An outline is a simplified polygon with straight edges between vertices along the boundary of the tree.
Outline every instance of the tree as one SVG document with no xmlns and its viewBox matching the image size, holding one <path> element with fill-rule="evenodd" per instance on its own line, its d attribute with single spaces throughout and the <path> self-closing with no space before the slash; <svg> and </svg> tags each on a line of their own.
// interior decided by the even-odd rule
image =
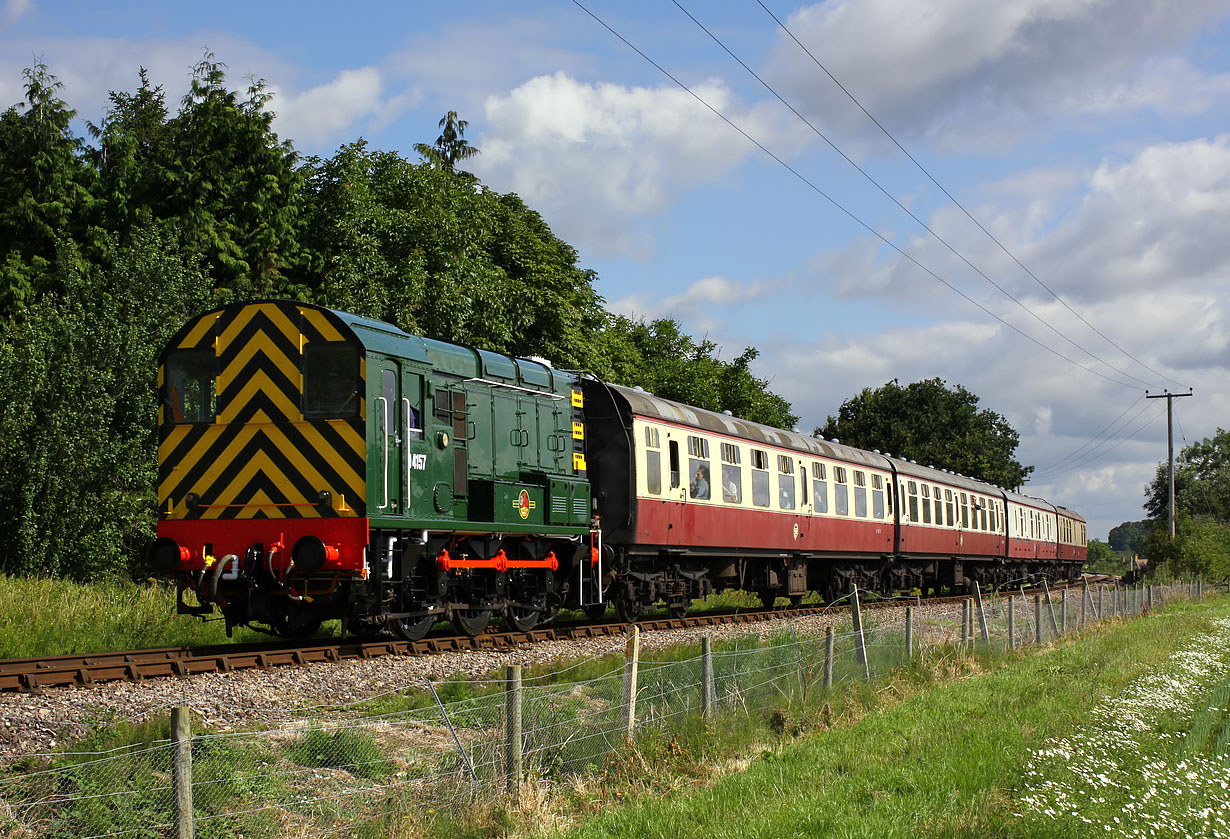
<svg viewBox="0 0 1230 839">
<path fill-rule="evenodd" d="M 901 387 L 896 379 L 875 390 L 867 388 L 842 404 L 836 417 L 830 416 L 824 426 L 815 430 L 817 435 L 866 449 L 876 449 L 924 464 L 946 469 L 1007 488 L 1019 487 L 1033 470 L 1033 466 L 1024 466 L 1014 458 L 1020 435 L 1003 416 L 988 409 L 978 409 L 979 398 L 960 385 L 950 388 L 938 377 Z"/>
<path fill-rule="evenodd" d="M 478 155 L 480 151 L 465 140 L 464 135 L 469 122 L 459 119 L 457 112 L 450 110 L 439 122 L 441 133 L 433 145 L 417 143 L 414 148 L 429 164 L 453 175 L 457 163 Z"/>
<path fill-rule="evenodd" d="M 648 321 L 619 316 L 611 324 L 604 337 L 613 381 L 629 386 L 640 386 L 660 397 L 715 411 L 729 410 L 734 416 L 779 428 L 791 429 L 797 421 L 789 402 L 768 390 L 769 381 L 756 377 L 750 370 L 750 364 L 758 355 L 757 349 L 749 347 L 732 362 L 723 362 L 714 355 L 718 348 L 710 341 L 695 342 L 672 318 Z"/>
<path fill-rule="evenodd" d="M 127 247 L 112 243 L 113 258 L 108 268 L 81 267 L 76 255 L 62 252 L 53 267 L 62 292 L 49 292 L 29 306 L 26 316 L 0 337 L 0 497 L 0 572 L 91 578 L 122 572 L 142 571 L 147 549 L 152 544 L 156 515 L 157 448 L 155 383 L 159 351 L 176 329 L 208 300 L 208 281 L 182 254 L 177 242 L 152 229 L 136 232 Z"/>
<path fill-rule="evenodd" d="M 1085 564 L 1081 567 L 1084 573 L 1121 575 L 1126 571 L 1124 558 L 1115 553 L 1108 544 L 1096 539 L 1090 539 L 1087 546 L 1087 558 Z"/>
<path fill-rule="evenodd" d="M 1139 545 L 1149 531 L 1152 522 L 1148 520 L 1124 522 L 1110 530 L 1107 541 L 1111 549 L 1118 552 L 1139 553 L 1140 549 Z"/>
<path fill-rule="evenodd" d="M 82 158 L 82 141 L 71 131 L 71 122 L 76 114 L 58 95 L 63 85 L 41 61 L 23 71 L 25 82 L 25 100 L 0 114 L 0 320 L 21 311 L 42 293 L 53 290 L 57 273 L 52 269 L 60 243 L 75 240 L 74 258 L 85 259 L 102 240 L 101 231 L 90 222 L 95 203 L 91 190 L 95 174 Z"/>
<path fill-rule="evenodd" d="M 1230 525 L 1230 431 L 1219 428 L 1215 434 L 1183 448 L 1175 460 L 1175 488 L 1176 510 L 1187 514 L 1208 516 L 1217 521 Z M 1146 489 L 1147 496 L 1144 508 L 1152 518 L 1168 522 L 1169 488 L 1167 464 L 1159 462 L 1153 480 Z"/>
</svg>

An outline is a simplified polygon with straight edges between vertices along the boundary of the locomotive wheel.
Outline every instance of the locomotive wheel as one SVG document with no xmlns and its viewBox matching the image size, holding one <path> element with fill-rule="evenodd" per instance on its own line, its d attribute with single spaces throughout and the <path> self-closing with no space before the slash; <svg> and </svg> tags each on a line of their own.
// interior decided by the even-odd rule
<svg viewBox="0 0 1230 839">
<path fill-rule="evenodd" d="M 756 592 L 762 604 L 766 608 L 774 608 L 776 603 L 777 595 L 776 591 L 769 591 L 761 590 Z"/>
<path fill-rule="evenodd" d="M 510 605 L 506 610 L 504 618 L 510 627 L 520 632 L 529 632 L 538 624 L 541 614 L 540 610 Z"/>
<path fill-rule="evenodd" d="M 607 610 L 607 602 L 602 602 L 588 605 L 584 607 L 584 613 L 590 620 L 595 621 L 601 620 L 605 617 Z"/>
<path fill-rule="evenodd" d="M 616 614 L 619 620 L 624 623 L 634 623 L 642 611 L 641 604 L 637 601 L 632 601 L 622 598 L 617 598 L 615 601 Z"/>
<path fill-rule="evenodd" d="M 672 618 L 680 619 L 686 617 L 689 611 L 689 603 L 685 601 L 682 603 L 668 605 L 668 615 Z"/>
<path fill-rule="evenodd" d="M 402 639 L 411 642 L 420 640 L 427 635 L 436 620 L 435 614 L 416 619 L 389 619 L 388 625 L 393 634 Z"/>
<path fill-rule="evenodd" d="M 469 609 L 454 611 L 451 617 L 452 622 L 463 634 L 475 637 L 481 634 L 487 627 L 492 615 L 490 610 Z"/>
</svg>

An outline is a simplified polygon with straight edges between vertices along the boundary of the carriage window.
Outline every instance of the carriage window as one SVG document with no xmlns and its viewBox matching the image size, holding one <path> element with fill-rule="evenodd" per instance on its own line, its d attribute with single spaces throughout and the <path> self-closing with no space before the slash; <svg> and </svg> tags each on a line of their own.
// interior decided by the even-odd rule
<svg viewBox="0 0 1230 839">
<path fill-rule="evenodd" d="M 950 527 L 955 525 L 954 496 L 951 490 L 945 489 L 945 498 L 946 516 L 948 524 Z"/>
<path fill-rule="evenodd" d="M 813 464 L 814 476 L 816 480 L 822 481 L 827 480 L 825 464 L 817 462 Z"/>
<path fill-rule="evenodd" d="M 806 466 L 800 466 L 800 482 L 801 506 L 806 506 L 808 503 L 808 486 L 809 486 L 807 470 Z"/>
<path fill-rule="evenodd" d="M 692 458 L 689 460 L 690 492 L 692 498 L 706 500 L 711 498 L 711 470 L 709 461 Z"/>
<path fill-rule="evenodd" d="M 966 493 L 960 493 L 961 519 L 961 528 L 969 528 L 969 520 L 968 501 Z"/>
<path fill-rule="evenodd" d="M 701 459 L 709 459 L 709 447 L 707 439 L 694 436 L 688 436 L 688 449 L 690 457 Z"/>
<path fill-rule="evenodd" d="M 201 350 L 179 350 L 168 354 L 165 372 L 164 400 L 166 408 L 164 419 L 172 423 L 188 423 L 211 422 L 215 419 L 217 407 L 217 379 L 218 363 L 213 349 Z"/>
<path fill-rule="evenodd" d="M 722 486 L 723 500 L 729 503 L 742 504 L 742 490 L 741 467 L 725 463 L 722 467 Z"/>
<path fill-rule="evenodd" d="M 649 448 L 657 449 L 660 448 L 660 442 L 659 429 L 654 427 L 646 426 L 645 429 L 645 445 Z"/>
<path fill-rule="evenodd" d="M 827 483 L 824 479 L 823 464 L 816 464 L 814 474 L 813 487 L 814 509 L 816 513 L 824 514 L 828 512 L 828 498 Z"/>
<path fill-rule="evenodd" d="M 680 457 L 678 441 L 671 440 L 669 443 L 669 452 L 671 479 L 671 489 L 680 487 Z"/>
<path fill-rule="evenodd" d="M 779 498 L 781 508 L 785 510 L 793 510 L 795 507 L 795 479 L 793 474 L 779 474 Z"/>
<path fill-rule="evenodd" d="M 931 508 L 930 489 L 929 485 L 921 484 L 921 502 L 922 522 L 925 524 L 930 524 L 932 520 L 931 517 Z M 913 505 L 914 499 L 911 500 Z"/>
<path fill-rule="evenodd" d="M 753 469 L 752 474 L 752 489 L 753 495 L 752 502 L 755 506 L 762 507 L 770 507 L 770 496 L 769 473 L 761 469 Z"/>
<path fill-rule="evenodd" d="M 935 521 L 939 526 L 944 524 L 943 506 L 941 498 L 941 487 L 935 486 L 933 492 L 935 516 Z"/>
<path fill-rule="evenodd" d="M 752 449 L 752 464 L 754 469 L 763 470 L 768 470 L 768 455 L 764 450 Z"/>
<path fill-rule="evenodd" d="M 855 510 L 855 516 L 862 518 L 867 518 L 867 490 L 865 486 L 860 486 L 856 485 L 854 490 Z M 856 473 L 856 478 L 860 473 Z"/>
<path fill-rule="evenodd" d="M 722 458 L 723 462 L 736 465 L 740 464 L 741 460 L 741 454 L 740 450 L 735 444 L 727 443 L 722 443 L 721 448 Z"/>
<path fill-rule="evenodd" d="M 844 483 L 834 483 L 834 503 L 835 511 L 837 515 L 845 516 L 849 514 L 848 495 L 848 486 Z"/>
<path fill-rule="evenodd" d="M 909 497 L 909 510 L 910 520 L 915 522 L 919 521 L 919 503 L 917 485 L 915 481 L 909 481 L 907 485 Z"/>
<path fill-rule="evenodd" d="M 655 495 L 661 494 L 662 489 L 661 480 L 661 452 L 647 448 L 646 453 L 646 476 L 648 492 Z"/>
<path fill-rule="evenodd" d="M 885 492 L 881 489 L 873 489 L 872 494 L 872 505 L 873 517 L 877 519 L 883 519 L 885 514 Z"/>
<path fill-rule="evenodd" d="M 981 528 L 984 532 L 988 530 L 988 514 L 987 505 L 984 500 L 981 511 Z"/>
</svg>

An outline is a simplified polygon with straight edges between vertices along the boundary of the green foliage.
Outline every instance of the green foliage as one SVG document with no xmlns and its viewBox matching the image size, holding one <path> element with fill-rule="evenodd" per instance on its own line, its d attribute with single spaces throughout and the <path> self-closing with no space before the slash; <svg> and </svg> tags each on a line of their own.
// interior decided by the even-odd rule
<svg viewBox="0 0 1230 839">
<path fill-rule="evenodd" d="M 1214 436 L 1205 438 L 1183 448 L 1175 460 L 1175 500 L 1176 510 L 1192 515 L 1208 516 L 1230 525 L 1230 431 L 1218 428 Z M 1167 463 L 1159 463 L 1153 480 L 1148 487 L 1144 508 L 1153 518 L 1168 520 L 1169 495 Z"/>
<path fill-rule="evenodd" d="M 768 382 L 755 376 L 750 370 L 750 363 L 758 356 L 758 350 L 749 347 L 731 363 L 715 358 L 716 345 L 706 340 L 698 342 L 683 332 L 674 319 L 660 319 L 649 322 L 618 316 L 605 335 L 614 382 L 630 386 L 640 386 L 660 397 L 715 411 L 727 410 L 741 418 L 783 429 L 792 429 L 799 418 L 791 412 L 790 403 L 768 390 Z"/>
<path fill-rule="evenodd" d="M 1122 575 L 1129 569 L 1124 557 L 1114 552 L 1108 544 L 1096 539 L 1091 539 L 1088 543 L 1088 553 L 1086 561 L 1081 570 L 1086 573 L 1099 574 Z"/>
<path fill-rule="evenodd" d="M 359 729 L 341 728 L 332 730 L 312 729 L 293 743 L 288 750 L 288 758 L 302 765 L 317 768 L 336 768 L 345 770 L 356 776 L 378 780 L 388 777 L 392 770 L 391 762 L 375 741 L 371 734 Z"/>
<path fill-rule="evenodd" d="M 415 144 L 415 150 L 431 165 L 451 174 L 455 173 L 455 165 L 459 162 L 478 155 L 480 151 L 465 140 L 464 135 L 469 122 L 459 119 L 457 112 L 451 110 L 438 122 L 441 133 L 433 145 L 421 143 Z"/>
<path fill-rule="evenodd" d="M 1168 518 L 1157 519 L 1143 540 L 1142 549 L 1151 564 L 1164 564 L 1171 574 L 1180 575 L 1192 574 L 1214 579 L 1230 578 L 1230 525 L 1209 515 L 1191 515 L 1180 511 L 1176 516 L 1176 532 L 1174 540 L 1169 539 Z"/>
<path fill-rule="evenodd" d="M 176 328 L 198 309 L 208 287 L 203 275 L 183 261 L 163 235 L 148 231 L 117 251 L 111 267 L 80 269 L 74 252 L 61 255 L 54 276 L 63 291 L 46 294 L 29 308 L 24 319 L 0 336 L 0 481 L 0 545 L 0 573 L 39 574 L 88 579 L 131 569 L 152 542 L 156 510 L 156 406 L 152 384 L 157 378 L 157 353 Z"/>
<path fill-rule="evenodd" d="M 842 404 L 836 417 L 830 416 L 824 426 L 815 430 L 816 434 L 862 448 L 879 450 L 926 465 L 944 468 L 1002 487 L 1020 487 L 1034 468 L 1017 462 L 1015 455 L 1020 436 L 1004 417 L 989 409 L 978 409 L 979 398 L 959 384 L 950 389 L 942 379 L 935 378 L 901 386 L 894 380 L 875 390 L 868 388 Z"/>
<path fill-rule="evenodd" d="M 1124 522 L 1110 530 L 1108 536 L 1108 543 L 1111 549 L 1118 552 L 1124 552 L 1135 554 L 1140 552 L 1139 544 L 1147 534 L 1153 522 L 1146 520 L 1140 521 Z"/>
</svg>

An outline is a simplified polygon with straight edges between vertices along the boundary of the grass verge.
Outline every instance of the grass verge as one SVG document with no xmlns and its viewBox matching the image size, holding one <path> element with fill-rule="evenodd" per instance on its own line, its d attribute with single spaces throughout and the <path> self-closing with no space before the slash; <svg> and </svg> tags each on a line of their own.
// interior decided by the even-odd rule
<svg viewBox="0 0 1230 839">
<path fill-rule="evenodd" d="M 1230 600 L 1212 605 L 1177 605 L 1153 617 L 1093 631 L 1079 639 L 1036 652 L 964 665 L 968 670 L 987 667 L 983 674 L 950 682 L 935 661 L 923 662 L 878 686 L 852 686 L 844 692 L 840 715 L 825 733 L 766 749 L 740 773 L 714 772 L 726 747 L 674 737 L 677 753 L 703 748 L 688 759 L 655 753 L 651 737 L 638 770 L 611 787 L 604 779 L 577 787 L 556 811 L 594 812 L 593 797 L 631 800 L 627 806 L 609 807 L 578 825 L 541 829 L 528 824 L 518 832 L 534 836 L 631 837 L 940 836 L 1105 835 L 1117 816 L 1125 826 L 1125 805 L 1148 790 L 1122 781 L 1106 787 L 1101 802 L 1080 802 L 1097 817 L 1053 819 L 1040 812 L 1049 797 L 1030 799 L 1040 767 L 1063 782 L 1065 737 L 1077 737 L 1083 725 L 1155 668 L 1165 668 L 1177 651 L 1187 656 L 1191 641 L 1215 633 L 1215 620 L 1230 617 Z M 1146 724 L 1135 750 L 1166 753 L 1179 766 L 1181 747 L 1190 749 L 1183 720 L 1154 705 L 1157 714 L 1140 713 Z M 1205 752 L 1222 740 L 1225 713 L 1211 707 L 1200 718 Z M 1186 811 L 1199 814 L 1199 802 L 1190 795 L 1195 779 L 1179 773 Z M 795 723 L 804 730 L 824 721 L 804 718 Z"/>
</svg>

